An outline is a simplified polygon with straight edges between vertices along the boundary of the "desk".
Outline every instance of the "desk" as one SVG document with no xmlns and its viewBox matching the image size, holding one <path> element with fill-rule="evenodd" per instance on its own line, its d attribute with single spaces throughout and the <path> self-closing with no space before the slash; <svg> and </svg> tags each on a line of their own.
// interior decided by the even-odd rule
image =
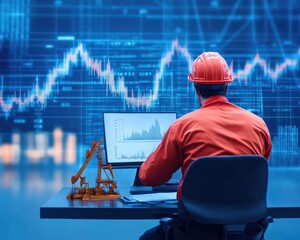
<svg viewBox="0 0 300 240">
<path fill-rule="evenodd" d="M 71 188 L 64 188 L 42 206 L 40 208 L 40 218 L 43 219 L 159 219 L 163 217 L 170 217 L 175 213 L 177 213 L 177 204 L 161 203 L 157 204 L 139 203 L 134 203 L 126 204 L 118 200 L 103 200 L 85 201 L 76 199 L 74 200 L 70 200 L 66 199 L 66 195 L 70 192 Z M 268 209 L 268 215 L 274 218 L 300 218 L 300 206 L 281 206 L 277 207 L 271 205 Z"/>
</svg>

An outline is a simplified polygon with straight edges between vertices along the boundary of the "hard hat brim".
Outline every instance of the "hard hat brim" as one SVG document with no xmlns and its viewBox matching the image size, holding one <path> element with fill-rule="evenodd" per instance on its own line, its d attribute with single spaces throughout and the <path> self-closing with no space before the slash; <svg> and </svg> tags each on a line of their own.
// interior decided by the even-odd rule
<svg viewBox="0 0 300 240">
<path fill-rule="evenodd" d="M 188 76 L 188 80 L 195 83 L 200 84 L 224 84 L 231 83 L 233 81 L 232 76 L 230 76 L 224 79 L 219 80 L 215 79 L 217 80 L 205 80 L 205 78 L 194 78 L 192 74 L 190 73 Z"/>
</svg>

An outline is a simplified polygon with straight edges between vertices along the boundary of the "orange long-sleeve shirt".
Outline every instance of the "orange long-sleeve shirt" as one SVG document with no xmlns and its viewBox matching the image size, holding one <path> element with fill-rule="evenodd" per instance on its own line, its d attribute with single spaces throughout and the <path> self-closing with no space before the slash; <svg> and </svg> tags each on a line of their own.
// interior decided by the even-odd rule
<svg viewBox="0 0 300 240">
<path fill-rule="evenodd" d="M 206 99 L 201 108 L 185 115 L 175 121 L 170 127 L 164 136 L 162 142 L 141 166 L 139 173 L 139 177 L 144 184 L 154 186 L 163 184 L 171 178 L 173 173 L 181 167 L 182 177 L 177 192 L 177 198 L 181 200 L 181 189 L 184 176 L 191 162 L 196 159 L 204 156 L 251 154 L 262 155 L 269 160 L 272 146 L 270 135 L 267 127 L 264 121 L 259 117 L 229 102 L 226 97 L 220 96 L 214 96 Z"/>
</svg>

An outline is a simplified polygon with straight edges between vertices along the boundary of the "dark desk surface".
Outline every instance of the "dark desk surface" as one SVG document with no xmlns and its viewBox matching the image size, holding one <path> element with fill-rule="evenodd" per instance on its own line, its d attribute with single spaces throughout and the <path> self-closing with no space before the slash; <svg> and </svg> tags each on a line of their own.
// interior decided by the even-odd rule
<svg viewBox="0 0 300 240">
<path fill-rule="evenodd" d="M 45 219 L 112 219 L 159 219 L 163 217 L 170 217 L 177 212 L 177 204 L 165 203 L 154 204 L 142 203 L 132 203 L 126 204 L 117 199 L 118 200 L 98 200 L 86 201 L 75 199 L 77 200 L 70 200 L 66 199 L 66 195 L 69 193 L 71 188 L 64 188 L 42 206 L 40 208 L 40 218 Z M 300 205 L 296 206 L 286 206 L 282 205 L 278 206 L 274 206 L 270 205 L 268 209 L 268 214 L 274 218 L 300 218 Z"/>
</svg>

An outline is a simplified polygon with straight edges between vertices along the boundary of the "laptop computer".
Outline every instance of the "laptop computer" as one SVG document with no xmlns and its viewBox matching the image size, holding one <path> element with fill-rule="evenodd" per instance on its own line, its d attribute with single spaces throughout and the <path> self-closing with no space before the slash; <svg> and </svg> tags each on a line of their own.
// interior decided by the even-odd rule
<svg viewBox="0 0 300 240">
<path fill-rule="evenodd" d="M 137 168 L 135 179 L 132 187 L 131 188 L 131 194 L 137 194 L 153 192 L 166 192 L 177 191 L 178 184 L 181 177 L 177 172 L 172 179 L 164 185 L 155 187 L 148 186 L 144 186 L 138 178 L 138 173 L 140 165 L 146 160 L 150 153 L 154 151 L 161 141 L 165 133 L 169 127 L 176 119 L 176 112 L 106 112 L 103 113 L 106 159 L 108 164 L 110 164 L 114 167 L 125 168 Z"/>
</svg>

